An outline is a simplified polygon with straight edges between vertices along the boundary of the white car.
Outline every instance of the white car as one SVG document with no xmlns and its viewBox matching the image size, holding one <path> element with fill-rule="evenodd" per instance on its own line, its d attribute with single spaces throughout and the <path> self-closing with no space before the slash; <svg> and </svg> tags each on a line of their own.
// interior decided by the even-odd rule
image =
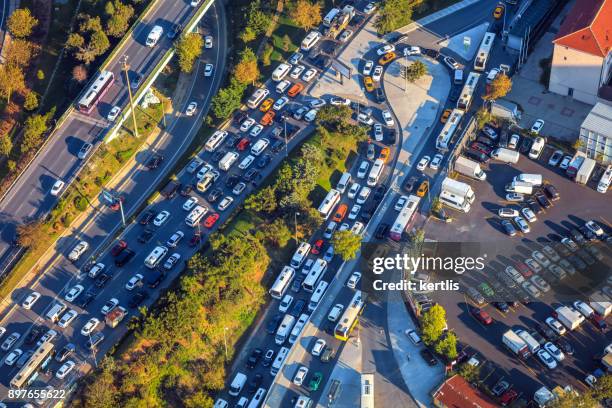
<svg viewBox="0 0 612 408">
<path fill-rule="evenodd" d="M 535 135 L 539 135 L 540 131 L 541 131 L 545 123 L 544 120 L 540 119 L 537 119 L 532 126 L 530 130 L 531 132 L 537 134 Z"/>
<path fill-rule="evenodd" d="M 563 157 L 563 151 L 561 150 L 557 150 L 553 152 L 553 153 L 550 157 L 548 163 L 549 167 L 550 166 L 556 167 L 560 162 Z"/>
<path fill-rule="evenodd" d="M 249 135 L 252 137 L 256 137 L 261 133 L 264 128 L 263 125 L 259 124 L 257 124 L 251 128 L 249 132 Z"/>
<path fill-rule="evenodd" d="M 537 221 L 537 218 L 535 214 L 530 208 L 526 207 L 521 209 L 521 213 L 526 220 L 531 223 Z"/>
<path fill-rule="evenodd" d="M 225 196 L 221 201 L 218 206 L 218 210 L 221 211 L 223 211 L 227 209 L 233 202 L 233 198 L 228 196 Z"/>
<path fill-rule="evenodd" d="M 64 314 L 58 322 L 58 326 L 62 328 L 65 328 L 69 326 L 72 321 L 76 318 L 78 314 L 75 310 L 71 309 Z"/>
<path fill-rule="evenodd" d="M 555 359 L 544 349 L 540 349 L 537 353 L 538 358 L 550 369 L 554 369 L 557 367 L 557 363 Z"/>
<path fill-rule="evenodd" d="M 578 251 L 579 248 L 577 244 L 571 239 L 567 237 L 566 237 L 561 240 L 561 243 L 565 245 L 571 252 L 575 252 Z"/>
<path fill-rule="evenodd" d="M 12 366 L 19 358 L 23 353 L 22 349 L 16 348 L 8 354 L 4 361 L 4 364 L 8 366 Z"/>
<path fill-rule="evenodd" d="M 180 260 L 181 256 L 179 253 L 174 253 L 166 259 L 163 265 L 163 268 L 167 270 L 171 270 Z"/>
<path fill-rule="evenodd" d="M 536 250 L 532 252 L 532 258 L 541 265 L 546 268 L 550 265 L 550 260 L 541 252 Z"/>
<path fill-rule="evenodd" d="M 520 216 L 516 216 L 513 220 L 518 227 L 522 233 L 528 233 L 530 232 L 530 228 L 527 222 Z"/>
<path fill-rule="evenodd" d="M 407 196 L 402 195 L 397 201 L 394 207 L 394 210 L 397 211 L 401 211 L 401 210 L 407 202 L 408 198 Z"/>
<path fill-rule="evenodd" d="M 585 223 L 585 227 L 595 234 L 595 235 L 599 237 L 603 235 L 604 233 L 603 229 L 602 228 L 596 221 L 592 220 L 589 221 Z"/>
<path fill-rule="evenodd" d="M 89 246 L 89 244 L 85 241 L 80 241 L 72 250 L 68 255 L 68 259 L 73 262 L 75 262 L 88 250 Z"/>
<path fill-rule="evenodd" d="M 513 134 L 510 138 L 508 145 L 508 148 L 512 149 L 516 149 L 520 140 L 520 136 L 517 134 Z"/>
<path fill-rule="evenodd" d="M 506 200 L 508 201 L 515 202 L 519 202 L 524 201 L 525 197 L 524 194 L 512 192 L 514 193 L 510 193 L 506 194 Z"/>
<path fill-rule="evenodd" d="M 346 43 L 353 34 L 353 31 L 348 29 L 345 29 L 341 34 L 338 39 L 341 43 Z"/>
<path fill-rule="evenodd" d="M 235 195 L 239 195 L 244 191 L 246 187 L 246 183 L 242 182 L 240 182 L 236 184 L 232 190 L 232 193 Z"/>
<path fill-rule="evenodd" d="M 362 187 L 356 199 L 356 203 L 359 204 L 364 204 L 369 196 L 371 192 L 370 188 L 366 186 Z"/>
<path fill-rule="evenodd" d="M 326 228 L 323 234 L 324 238 L 329 239 L 331 239 L 332 238 L 335 231 L 338 226 L 338 224 L 334 221 L 332 221 L 328 223 Z"/>
<path fill-rule="evenodd" d="M 498 209 L 498 215 L 503 218 L 513 218 L 519 215 L 519 212 L 515 209 L 504 207 L 506 208 L 502 208 Z"/>
<path fill-rule="evenodd" d="M 107 120 L 110 121 L 115 121 L 117 118 L 121 110 L 122 109 L 118 106 L 114 106 L 109 112 L 107 116 Z"/>
<path fill-rule="evenodd" d="M 429 165 L 430 168 L 434 170 L 438 170 L 443 158 L 443 156 L 441 153 L 437 153 L 433 158 Z"/>
<path fill-rule="evenodd" d="M 329 103 L 332 105 L 337 106 L 348 106 L 351 104 L 351 100 L 347 98 L 339 97 L 335 96 L 331 98 L 330 99 Z"/>
<path fill-rule="evenodd" d="M 118 299 L 114 298 L 112 298 L 106 302 L 101 309 L 101 314 L 104 315 L 108 314 L 111 311 L 117 307 L 119 303 Z"/>
<path fill-rule="evenodd" d="M 534 271 L 534 272 L 539 273 L 542 269 L 541 265 L 531 258 L 527 258 L 525 261 L 525 263 L 528 267 Z"/>
<path fill-rule="evenodd" d="M 303 74 L 302 79 L 305 82 L 310 82 L 316 76 L 317 72 L 317 70 L 313 68 L 310 68 Z"/>
<path fill-rule="evenodd" d="M 81 330 L 81 334 L 84 336 L 89 336 L 96 328 L 99 325 L 100 321 L 98 318 L 92 317 L 87 322 L 83 327 Z"/>
<path fill-rule="evenodd" d="M 297 371 L 293 379 L 293 383 L 298 386 L 301 386 L 306 378 L 307 374 L 308 374 L 309 370 L 308 368 L 304 366 L 300 366 L 300 367 Z"/>
<path fill-rule="evenodd" d="M 301 65 L 298 65 L 294 67 L 290 74 L 290 77 L 294 79 L 298 79 L 300 76 L 305 70 L 306 69 L 305 66 Z"/>
<path fill-rule="evenodd" d="M 390 111 L 388 110 L 383 110 L 382 112 L 382 116 L 385 123 L 387 127 L 393 127 L 394 125 L 394 120 L 392 115 Z"/>
<path fill-rule="evenodd" d="M 289 295 L 285 295 L 282 300 L 279 304 L 279 311 L 282 313 L 286 313 L 289 308 L 294 300 L 293 296 Z"/>
<path fill-rule="evenodd" d="M 185 114 L 187 116 L 193 116 L 197 110 L 197 108 L 198 104 L 196 102 L 193 102 L 189 103 L 186 109 Z"/>
<path fill-rule="evenodd" d="M 460 64 L 453 58 L 449 56 L 446 56 L 443 60 L 446 65 L 451 69 L 458 69 L 460 68 Z"/>
<path fill-rule="evenodd" d="M 360 112 L 357 117 L 358 122 L 362 123 L 366 125 L 371 126 L 374 124 L 374 120 L 371 116 L 370 114 L 364 112 Z"/>
<path fill-rule="evenodd" d="M 383 67 L 380 65 L 376 65 L 372 74 L 372 80 L 376 82 L 379 82 L 382 76 L 383 72 Z"/>
<path fill-rule="evenodd" d="M 349 188 L 348 192 L 347 194 L 349 199 L 354 199 L 358 193 L 361 187 L 361 185 L 357 182 L 353 182 Z"/>
<path fill-rule="evenodd" d="M 563 361 L 565 359 L 565 355 L 564 354 L 556 345 L 551 342 L 548 342 L 544 344 L 544 348 L 553 358 L 559 362 Z"/>
<path fill-rule="evenodd" d="M 72 302 L 83 292 L 84 288 L 82 285 L 78 284 L 74 286 L 65 294 L 64 299 L 69 302 Z"/>
<path fill-rule="evenodd" d="M 250 155 L 248 155 L 242 160 L 238 167 L 239 169 L 244 170 L 248 168 L 254 162 L 255 158 L 254 156 Z"/>
<path fill-rule="evenodd" d="M 21 334 L 17 332 L 13 332 L 9 337 L 7 337 L 0 347 L 3 351 L 9 351 L 12 346 L 18 341 L 21 336 Z"/>
<path fill-rule="evenodd" d="M 392 44 L 387 44 L 377 49 L 377 54 L 380 56 L 382 56 L 390 52 L 394 52 L 395 50 L 395 46 Z"/>
<path fill-rule="evenodd" d="M 166 245 L 166 246 L 171 248 L 175 248 L 182 239 L 184 236 L 184 232 L 178 230 L 174 233 L 173 233 L 171 237 L 167 240 Z"/>
<path fill-rule="evenodd" d="M 30 310 L 33 306 L 39 299 L 42 295 L 38 292 L 34 291 L 26 297 L 26 298 L 22 303 L 22 307 L 27 310 Z"/>
<path fill-rule="evenodd" d="M 407 56 L 420 55 L 421 53 L 421 48 L 417 46 L 412 46 L 404 48 L 404 55 Z"/>
<path fill-rule="evenodd" d="M 366 177 L 369 167 L 369 162 L 365 160 L 363 160 L 358 169 L 357 176 L 357 178 L 362 179 L 363 179 Z"/>
<path fill-rule="evenodd" d="M 535 275 L 530 278 L 531 283 L 533 283 L 540 291 L 545 293 L 549 291 L 551 288 L 549 284 L 542 277 L 538 275 Z"/>
<path fill-rule="evenodd" d="M 129 291 L 131 291 L 137 287 L 142 286 L 144 278 L 142 274 L 134 274 L 128 281 L 125 285 L 125 289 Z"/>
<path fill-rule="evenodd" d="M 211 36 L 205 36 L 205 48 L 209 49 L 213 47 L 213 37 Z"/>
<path fill-rule="evenodd" d="M 363 231 L 365 227 L 365 226 L 362 222 L 358 221 L 356 221 L 353 225 L 350 230 L 353 234 L 358 235 L 360 235 Z"/>
<path fill-rule="evenodd" d="M 154 218 L 153 223 L 155 226 L 159 227 L 163 225 L 168 219 L 170 215 L 169 211 L 163 210 L 165 211 L 162 211 Z"/>
<path fill-rule="evenodd" d="M 560 164 L 559 163 L 559 168 L 564 169 L 564 170 L 568 168 L 570 161 L 571 163 L 572 157 L 573 156 L 569 156 L 570 155 L 563 157 L 563 158 Z"/>
<path fill-rule="evenodd" d="M 197 198 L 192 196 L 193 197 L 189 197 L 184 203 L 182 207 L 184 211 L 190 211 L 198 204 L 198 200 Z"/>
<path fill-rule="evenodd" d="M 56 378 L 60 379 L 64 379 L 74 368 L 76 365 L 74 361 L 70 360 L 68 360 L 60 367 L 56 373 Z"/>
<path fill-rule="evenodd" d="M 428 164 L 431 159 L 429 156 L 425 156 L 421 158 L 417 165 L 417 170 L 420 171 L 424 171 Z"/>
<path fill-rule="evenodd" d="M 384 135 L 383 129 L 382 125 L 377 123 L 378 124 L 374 124 L 373 128 L 374 138 L 376 141 L 381 142 L 383 141 Z"/>
<path fill-rule="evenodd" d="M 95 264 L 89 268 L 88 273 L 89 276 L 92 277 L 97 277 L 105 268 L 106 267 L 105 264 L 101 263 L 97 263 Z"/>
<path fill-rule="evenodd" d="M 344 311 L 344 306 L 341 304 L 336 304 L 329 312 L 327 317 L 329 321 L 336 322 L 342 313 L 343 309 Z"/>
<path fill-rule="evenodd" d="M 289 101 L 288 97 L 284 96 L 283 96 L 278 99 L 277 99 L 273 105 L 272 109 L 276 111 L 278 111 L 282 109 Z"/>
<path fill-rule="evenodd" d="M 58 196 L 58 195 L 63 188 L 65 184 L 63 181 L 59 180 L 57 180 L 53 185 L 50 191 L 50 194 L 53 196 Z"/>
<path fill-rule="evenodd" d="M 355 289 L 361 277 L 361 273 L 357 271 L 355 272 L 353 272 L 353 273 L 348 280 L 346 285 L 348 288 Z"/>
<path fill-rule="evenodd" d="M 371 60 L 366 60 L 364 67 L 362 72 L 364 76 L 369 76 L 372 72 L 372 70 L 374 66 L 374 62 Z"/>
<path fill-rule="evenodd" d="M 540 297 L 541 293 L 539 289 L 529 281 L 524 281 L 521 285 L 522 288 L 530 295 L 535 298 L 536 298 Z"/>
<path fill-rule="evenodd" d="M 309 103 L 312 108 L 319 108 L 324 106 L 328 103 L 323 99 L 318 98 L 316 99 L 310 100 L 310 102 Z"/>
<path fill-rule="evenodd" d="M 548 326 L 552 329 L 559 335 L 563 335 L 566 333 L 566 329 L 559 321 L 552 317 L 548 317 L 545 321 Z"/>
<path fill-rule="evenodd" d="M 355 220 L 357 217 L 362 207 L 358 204 L 354 204 L 351 209 L 347 217 L 350 220 Z"/>
<path fill-rule="evenodd" d="M 214 68 L 213 64 L 206 64 L 205 67 L 204 71 L 204 75 L 205 77 L 209 77 L 213 75 L 213 72 Z"/>
<path fill-rule="evenodd" d="M 255 120 L 253 118 L 247 117 L 242 123 L 239 128 L 241 132 L 246 132 L 255 124 Z"/>
<path fill-rule="evenodd" d="M 317 339 L 311 351 L 312 355 L 315 356 L 320 356 L 323 351 L 324 350 L 326 345 L 326 341 L 323 339 Z"/>
</svg>

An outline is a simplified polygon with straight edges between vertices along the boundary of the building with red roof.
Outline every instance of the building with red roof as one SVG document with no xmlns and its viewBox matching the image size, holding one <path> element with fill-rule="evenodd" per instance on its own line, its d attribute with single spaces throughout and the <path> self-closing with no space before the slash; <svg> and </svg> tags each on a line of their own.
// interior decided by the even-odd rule
<svg viewBox="0 0 612 408">
<path fill-rule="evenodd" d="M 434 406 L 440 408 L 498 408 L 498 405 L 482 392 L 474 387 L 462 377 L 459 375 L 455 375 L 441 384 L 439 388 L 432 394 Z"/>
</svg>

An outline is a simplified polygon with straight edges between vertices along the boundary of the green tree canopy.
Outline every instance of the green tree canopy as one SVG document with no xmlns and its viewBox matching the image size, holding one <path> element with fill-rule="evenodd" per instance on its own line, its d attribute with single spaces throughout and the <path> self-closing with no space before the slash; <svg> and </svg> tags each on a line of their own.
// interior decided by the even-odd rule
<svg viewBox="0 0 612 408">
<path fill-rule="evenodd" d="M 14 11 L 9 17 L 7 22 L 7 26 L 9 31 L 13 37 L 18 38 L 24 38 L 30 36 L 34 27 L 38 24 L 38 20 L 32 16 L 31 11 L 27 8 L 19 8 Z"/>
<path fill-rule="evenodd" d="M 260 230 L 266 243 L 270 244 L 278 248 L 285 247 L 289 241 L 292 237 L 292 233 L 289 228 L 285 222 L 282 218 L 277 218 L 271 223 L 262 225 Z"/>
<path fill-rule="evenodd" d="M 437 353 L 446 357 L 449 361 L 454 359 L 458 356 L 457 347 L 457 338 L 454 332 L 448 332 L 444 337 L 436 343 L 434 349 Z"/>
<path fill-rule="evenodd" d="M 36 114 L 27 118 L 24 125 L 23 137 L 21 147 L 22 154 L 24 153 L 38 147 L 42 142 L 42 138 L 47 129 L 47 119 L 45 115 Z"/>
<path fill-rule="evenodd" d="M 245 84 L 252 84 L 258 79 L 260 74 L 257 62 L 257 57 L 251 48 L 245 47 L 240 54 L 240 60 L 234 69 L 234 76 L 240 83 Z"/>
<path fill-rule="evenodd" d="M 418 60 L 408 66 L 403 68 L 402 76 L 407 76 L 407 80 L 412 83 L 416 81 L 428 73 L 427 66 L 422 62 L 422 61 Z"/>
<path fill-rule="evenodd" d="M 474 383 L 478 381 L 480 377 L 480 366 L 475 366 L 466 362 L 459 367 L 458 374 L 464 378 L 467 382 Z"/>
<path fill-rule="evenodd" d="M 385 34 L 393 31 L 410 23 L 411 21 L 414 8 L 420 4 L 423 0 L 383 0 L 380 4 L 377 21 L 375 21 L 375 26 L 379 34 Z"/>
<path fill-rule="evenodd" d="M 106 23 L 107 30 L 107 34 L 114 37 L 121 37 L 126 33 L 129 27 L 130 21 L 134 15 L 134 8 L 130 5 L 122 3 L 120 0 L 114 0 L 106 3 L 105 9 L 108 19 Z"/>
<path fill-rule="evenodd" d="M 211 104 L 212 111 L 215 117 L 219 119 L 229 118 L 233 112 L 241 106 L 241 102 L 246 86 L 234 78 L 233 77 L 228 86 L 219 90 L 219 91 L 213 98 Z"/>
<path fill-rule="evenodd" d="M 438 340 L 443 333 L 446 327 L 446 313 L 443 307 L 439 304 L 435 304 L 426 312 L 421 316 L 422 340 L 427 345 L 432 345 Z"/>
<path fill-rule="evenodd" d="M 105 53 L 110 46 L 110 42 L 106 34 L 103 29 L 100 17 L 95 17 L 85 14 L 79 14 L 79 31 L 70 34 L 66 44 L 77 60 L 84 62 L 85 64 L 89 64 L 94 61 L 97 57 Z"/>
<path fill-rule="evenodd" d="M 341 257 L 344 261 L 354 259 L 361 247 L 361 236 L 354 233 L 348 230 L 344 231 L 338 231 L 334 233 L 332 240 L 332 244 L 334 248 L 335 253 Z"/>
<path fill-rule="evenodd" d="M 179 61 L 179 65 L 182 72 L 190 73 L 193 69 L 196 60 L 201 54 L 204 43 L 202 36 L 197 33 L 188 33 L 180 38 L 176 46 L 176 50 Z"/>
<path fill-rule="evenodd" d="M 321 3 L 316 1 L 312 2 L 305 0 L 298 0 L 289 13 L 291 18 L 296 25 L 307 31 L 316 26 L 319 25 L 322 19 L 321 14 Z"/>
</svg>

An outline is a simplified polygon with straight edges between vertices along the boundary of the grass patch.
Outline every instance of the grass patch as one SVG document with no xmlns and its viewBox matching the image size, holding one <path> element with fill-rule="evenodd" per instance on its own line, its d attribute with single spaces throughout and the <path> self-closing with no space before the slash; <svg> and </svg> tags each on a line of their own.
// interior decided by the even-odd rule
<svg viewBox="0 0 612 408">
<path fill-rule="evenodd" d="M 299 48 L 300 43 L 305 34 L 304 30 L 296 26 L 287 15 L 281 15 L 278 20 L 277 26 L 272 35 L 269 44 L 271 44 L 273 49 L 270 56 L 270 61 L 275 62 L 279 62 L 286 59 Z M 269 65 L 261 67 L 262 77 L 268 77 L 276 66 L 277 64 L 273 63 Z"/>
<path fill-rule="evenodd" d="M 443 9 L 452 5 L 459 2 L 461 0 L 430 0 L 427 2 L 423 2 L 420 6 L 415 9 L 413 13 L 412 20 L 417 20 L 428 15 Z"/>
</svg>

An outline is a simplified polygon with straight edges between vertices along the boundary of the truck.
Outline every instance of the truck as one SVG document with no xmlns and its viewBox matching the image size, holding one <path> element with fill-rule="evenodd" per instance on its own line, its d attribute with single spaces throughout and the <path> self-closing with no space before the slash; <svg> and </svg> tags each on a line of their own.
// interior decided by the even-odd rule
<svg viewBox="0 0 612 408">
<path fill-rule="evenodd" d="M 474 202 L 475 198 L 475 194 L 470 185 L 447 177 L 442 181 L 442 191 L 446 191 L 455 195 L 461 197 L 470 204 Z"/>
<path fill-rule="evenodd" d="M 594 311 L 602 317 L 607 317 L 612 311 L 612 304 L 611 302 L 601 301 L 591 301 L 589 304 Z"/>
<path fill-rule="evenodd" d="M 578 312 L 566 306 L 561 306 L 555 309 L 556 315 L 555 317 L 565 326 L 570 330 L 574 330 L 580 326 L 584 322 L 585 318 Z"/>
<path fill-rule="evenodd" d="M 341 11 L 334 19 L 331 25 L 328 30 L 327 29 L 325 34 L 331 38 L 335 38 L 347 27 L 349 23 L 351 18 L 350 14 Z"/>
<path fill-rule="evenodd" d="M 527 332 L 528 331 L 522 330 L 517 330 L 516 332 L 519 337 L 526 343 L 528 347 L 530 352 L 533 354 L 537 353 L 540 348 L 541 347 L 539 342 L 535 340 L 536 339 Z"/>
<path fill-rule="evenodd" d="M 577 151 L 572 158 L 566 170 L 566 174 L 571 178 L 575 177 L 583 162 L 586 158 L 586 154 L 582 152 L 578 151 Z"/>
<path fill-rule="evenodd" d="M 505 148 L 496 148 L 491 154 L 491 158 L 495 160 L 502 161 L 502 162 L 515 164 L 519 161 L 520 155 L 518 151 L 513 150 Z"/>
<path fill-rule="evenodd" d="M 323 25 L 327 27 L 330 27 L 336 16 L 340 13 L 340 9 L 336 8 L 332 8 L 324 18 L 323 21 Z"/>
<path fill-rule="evenodd" d="M 575 179 L 575 183 L 586 184 L 590 178 L 595 168 L 596 164 L 595 160 L 589 158 L 585 158 L 577 173 L 576 174 Z"/>
<path fill-rule="evenodd" d="M 532 184 L 524 182 L 518 181 L 512 181 L 514 182 L 507 184 L 504 189 L 508 192 L 512 192 L 524 194 L 533 194 L 533 190 L 534 186 Z"/>
<path fill-rule="evenodd" d="M 491 103 L 491 114 L 496 117 L 506 119 L 515 123 L 519 122 L 521 118 L 521 112 L 517 104 L 504 100 L 496 100 Z"/>
<path fill-rule="evenodd" d="M 524 359 L 527 359 L 531 354 L 529 348 L 527 344 L 517 333 L 512 330 L 508 330 L 503 334 L 502 339 L 503 344 L 515 354 Z"/>
<path fill-rule="evenodd" d="M 120 322 L 124 319 L 127 314 L 127 310 L 120 306 L 118 306 L 105 315 L 105 323 L 112 328 L 114 328 L 119 325 Z"/>
<path fill-rule="evenodd" d="M 463 156 L 459 156 L 454 164 L 454 170 L 458 173 L 466 176 L 472 178 L 483 181 L 486 180 L 486 173 L 481 169 L 480 164 L 467 158 Z"/>
<path fill-rule="evenodd" d="M 533 186 L 538 186 L 543 184 L 543 178 L 541 174 L 534 174 L 522 173 L 512 179 L 515 182 L 522 182 L 531 184 Z"/>
</svg>

